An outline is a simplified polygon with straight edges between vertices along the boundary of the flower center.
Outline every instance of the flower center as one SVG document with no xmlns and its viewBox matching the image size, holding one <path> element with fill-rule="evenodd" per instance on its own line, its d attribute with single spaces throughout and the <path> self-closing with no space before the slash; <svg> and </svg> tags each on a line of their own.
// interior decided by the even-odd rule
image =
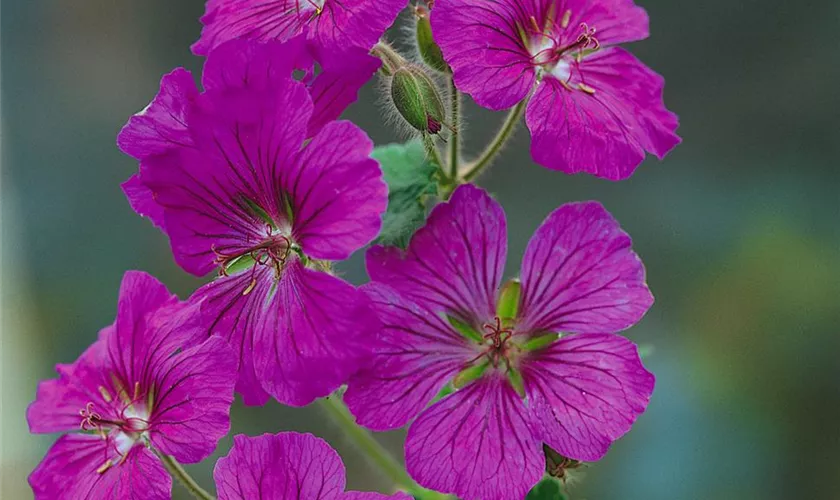
<svg viewBox="0 0 840 500">
<path fill-rule="evenodd" d="M 313 12 L 313 18 L 318 16 L 322 14 L 324 5 L 327 0 L 304 0 L 303 5 L 307 5 L 312 8 Z M 298 7 L 300 10 L 300 2 Z"/>
<path fill-rule="evenodd" d="M 129 399 L 124 391 L 120 392 L 125 404 L 115 417 L 105 418 L 97 410 L 93 402 L 88 402 L 84 408 L 79 413 L 81 417 L 80 428 L 84 431 L 94 431 L 104 439 L 110 438 L 116 452 L 121 457 L 117 465 L 122 463 L 130 450 L 144 435 L 150 428 L 150 412 L 145 400 L 148 396 L 141 394 L 139 383 L 135 385 L 134 399 Z M 112 459 L 108 459 L 96 470 L 100 475 L 106 471 L 115 464 Z M 107 402 L 111 403 L 112 399 L 106 389 L 100 387 L 100 391 Z"/>
<path fill-rule="evenodd" d="M 238 264 L 242 263 L 246 265 L 251 264 L 251 280 L 242 295 L 248 295 L 256 285 L 256 273 L 260 266 L 268 266 L 274 269 L 276 279 L 280 279 L 282 272 L 291 253 L 297 247 L 288 236 L 280 233 L 268 223 L 265 228 L 265 237 L 260 243 L 246 248 L 230 252 L 226 250 L 220 250 L 213 245 L 212 249 L 216 256 L 216 263 L 220 266 L 219 276 L 227 276 L 240 270 Z M 251 260 L 242 260 L 246 257 Z"/>
<path fill-rule="evenodd" d="M 524 43 L 529 49 L 532 64 L 538 67 L 539 76 L 550 75 L 567 85 L 570 80 L 572 63 L 580 61 L 587 51 L 594 51 L 600 49 L 600 43 L 595 36 L 596 28 L 583 23 L 579 23 L 579 31 L 576 36 L 569 37 L 568 29 L 571 17 L 571 11 L 567 10 L 559 21 L 555 20 L 555 14 L 552 10 L 546 19 L 545 26 L 541 28 L 536 19 L 531 17 L 529 26 L 520 27 L 520 34 Z"/>
<path fill-rule="evenodd" d="M 513 334 L 512 330 L 503 328 L 501 318 L 496 315 L 494 323 L 485 323 L 483 327 L 486 333 L 483 337 L 485 340 L 486 349 L 483 354 L 490 360 L 494 367 L 498 367 L 503 360 L 507 366 L 509 363 L 508 356 L 511 348 L 509 341 Z"/>
</svg>

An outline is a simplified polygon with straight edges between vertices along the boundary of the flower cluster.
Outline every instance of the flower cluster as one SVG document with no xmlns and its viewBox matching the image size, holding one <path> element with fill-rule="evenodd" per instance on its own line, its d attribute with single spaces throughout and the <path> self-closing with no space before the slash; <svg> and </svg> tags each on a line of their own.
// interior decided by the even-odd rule
<svg viewBox="0 0 840 500">
<path fill-rule="evenodd" d="M 335 450 L 315 436 L 294 433 L 236 436 L 230 454 L 217 462 L 214 475 L 218 499 L 403 500 L 453 495 L 464 500 L 522 500 L 542 478 L 562 478 L 565 464 L 599 460 L 645 410 L 654 389 L 654 376 L 643 367 L 636 346 L 619 333 L 638 322 L 653 303 L 642 264 L 616 220 L 598 202 L 568 203 L 551 213 L 529 242 L 518 279 L 503 280 L 507 251 L 507 224 L 501 204 L 471 182 L 489 165 L 524 113 L 536 163 L 568 173 L 585 172 L 614 181 L 629 177 L 649 152 L 661 158 L 678 143 L 677 118 L 662 105 L 663 80 L 617 44 L 647 37 L 647 14 L 630 0 L 436 0 L 415 8 L 419 62 L 402 56 L 381 38 L 409 2 L 402 0 L 208 0 L 194 54 L 206 56 L 199 88 L 190 72 L 180 67 L 162 78 L 158 95 L 119 132 L 118 146 L 139 163 L 139 170 L 122 185 L 129 204 L 168 237 L 174 259 L 185 272 L 210 279 L 182 302 L 151 276 L 137 271 L 125 273 L 114 321 L 72 365 L 57 365 L 58 378 L 42 382 L 27 414 L 32 433 L 63 433 L 28 479 L 37 498 L 170 498 L 173 476 L 199 498 L 211 498 L 179 465 L 207 459 L 228 432 L 234 392 L 248 405 L 263 405 L 270 399 L 301 407 L 323 397 L 340 406 L 341 422 L 380 431 L 408 426 L 404 473 L 384 467 L 396 484 L 394 495 L 345 491 L 345 469 Z M 418 160 L 413 143 L 379 150 L 358 126 L 338 118 L 377 72 L 385 81 L 394 109 L 420 136 Z M 490 110 L 513 109 L 497 137 L 477 160 L 460 164 L 460 92 Z M 369 283 L 358 288 L 337 276 L 334 265 L 376 241 L 366 254 Z M 360 427 L 352 427 L 382 463 L 393 463 Z M 448 106 L 439 88 L 441 78 L 453 83 Z M 448 134 L 446 162 L 435 139 Z"/>
</svg>

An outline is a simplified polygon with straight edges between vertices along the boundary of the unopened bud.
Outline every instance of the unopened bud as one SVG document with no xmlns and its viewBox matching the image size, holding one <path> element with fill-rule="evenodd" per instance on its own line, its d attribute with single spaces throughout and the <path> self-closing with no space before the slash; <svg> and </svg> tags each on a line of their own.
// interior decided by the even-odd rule
<svg viewBox="0 0 840 500">
<path fill-rule="evenodd" d="M 431 78 L 420 69 L 415 67 L 403 67 L 394 72 L 391 84 L 391 96 L 394 104 L 401 116 L 415 129 L 425 134 L 437 135 L 441 130 L 445 115 L 445 108 L 435 84 Z"/>
<path fill-rule="evenodd" d="M 418 5 L 415 10 L 416 22 L 416 40 L 419 52 L 422 59 L 428 66 L 435 70 L 446 73 L 451 71 L 449 66 L 445 61 L 441 50 L 434 40 L 431 26 L 429 18 L 429 11 L 423 7 Z"/>
</svg>

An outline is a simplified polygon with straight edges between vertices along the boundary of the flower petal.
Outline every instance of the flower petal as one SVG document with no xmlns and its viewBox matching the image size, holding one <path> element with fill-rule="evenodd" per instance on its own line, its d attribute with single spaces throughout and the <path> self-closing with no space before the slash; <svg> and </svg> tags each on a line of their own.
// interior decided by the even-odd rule
<svg viewBox="0 0 840 500">
<path fill-rule="evenodd" d="M 495 316 L 496 295 L 502 276 L 507 250 L 506 223 L 503 208 L 484 191 L 471 185 L 463 185 L 454 192 L 449 202 L 437 205 L 432 211 L 425 226 L 414 235 L 406 252 L 393 248 L 373 247 L 367 253 L 367 269 L 372 280 L 387 284 L 409 300 L 428 306 L 433 312 L 460 315 L 462 320 L 481 330 L 481 322 Z"/>
<path fill-rule="evenodd" d="M 348 283 L 327 273 L 306 268 L 297 259 L 287 265 L 273 295 L 269 299 L 257 322 L 254 359 L 257 374 L 265 390 L 282 403 L 294 406 L 305 406 L 316 398 L 326 396 L 348 380 L 351 374 L 355 373 L 365 360 L 369 343 L 380 327 L 369 301 L 363 293 Z"/>
<path fill-rule="evenodd" d="M 456 495 L 465 500 L 505 500 L 524 498 L 528 492 L 542 477 L 545 463 L 539 441 L 532 435 L 530 414 L 517 394 L 501 376 L 489 376 L 471 384 L 440 401 L 421 414 L 409 430 L 406 442 L 406 462 L 409 474 L 421 485 L 434 490 Z"/>
<path fill-rule="evenodd" d="M 258 498 L 316 500 L 336 500 L 341 496 L 345 486 L 345 469 L 340 457 L 326 442 L 309 434 L 287 432 L 273 435 L 267 434 L 258 437 L 234 436 L 234 445 L 229 454 L 217 461 L 214 472 L 219 500 L 247 500 Z"/>
<path fill-rule="evenodd" d="M 307 19 L 303 14 L 300 0 L 208 0 L 201 21 L 204 26 L 199 40 L 192 45 L 191 49 L 195 55 L 206 55 L 218 46 L 230 40 L 245 38 L 263 41 L 270 40 L 287 40 L 302 32 Z"/>
<path fill-rule="evenodd" d="M 496 110 L 508 108 L 525 98 L 536 82 L 536 73 L 531 62 L 531 55 L 517 32 L 517 24 L 530 27 L 530 16 L 538 14 L 537 2 L 516 0 L 438 0 L 432 10 L 431 21 L 436 41 L 442 50 L 445 59 L 453 69 L 455 82 L 459 90 L 471 95 L 479 105 Z"/>
<path fill-rule="evenodd" d="M 311 59 L 307 53 L 305 37 L 297 36 L 285 42 L 272 41 L 261 42 L 245 39 L 234 39 L 219 45 L 205 61 L 202 76 L 202 85 L 208 91 L 224 89 L 248 88 L 257 91 L 269 90 L 275 83 L 289 80 L 294 70 L 311 65 Z"/>
<path fill-rule="evenodd" d="M 189 348 L 168 359 L 157 373 L 154 397 L 155 402 L 151 416 L 151 441 L 155 448 L 162 452 L 174 456 L 180 463 L 198 463 L 215 450 L 219 440 L 228 433 L 230 426 L 230 407 L 233 402 L 233 394 L 237 368 L 237 360 L 227 342 L 219 337 L 213 336 L 200 345 Z"/>
<path fill-rule="evenodd" d="M 576 29 L 583 23 L 596 30 L 595 36 L 601 45 L 610 45 L 641 40 L 649 37 L 649 21 L 647 13 L 642 7 L 636 6 L 632 0 L 566 0 L 562 5 L 563 11 L 558 13 L 558 17 L 563 16 L 565 10 L 569 12 L 568 26 L 572 37 L 576 38 L 579 33 Z M 573 43 L 575 39 L 564 40 L 565 43 Z"/>
<path fill-rule="evenodd" d="M 681 141 L 675 133 L 678 123 L 677 117 L 665 109 L 662 99 L 664 81 L 623 49 L 609 48 L 588 57 L 573 68 L 569 84 L 549 76 L 544 78 L 528 105 L 525 118 L 532 135 L 531 153 L 535 161 L 544 166 L 571 174 L 583 172 L 611 180 L 621 180 L 630 177 L 649 151 L 661 158 Z M 587 91 L 577 89 L 577 85 L 584 85 Z"/>
<path fill-rule="evenodd" d="M 190 71 L 179 68 L 162 77 L 159 93 L 145 109 L 133 116 L 123 128 L 118 137 L 118 145 L 123 152 L 139 160 L 163 153 L 173 148 L 193 146 L 187 125 L 188 109 L 199 93 Z"/>
<path fill-rule="evenodd" d="M 283 171 L 281 177 L 281 185 L 290 195 L 294 217 L 292 235 L 308 256 L 320 259 L 343 260 L 376 237 L 381 227 L 382 214 L 386 211 L 388 200 L 388 191 L 378 163 L 369 157 L 374 146 L 365 133 L 351 122 L 334 122 L 326 125 L 304 149 L 292 167 Z"/>
<path fill-rule="evenodd" d="M 111 382 L 105 378 L 101 367 L 108 362 L 108 354 L 105 340 L 98 340 L 87 349 L 73 364 L 55 366 L 60 378 L 42 381 L 38 385 L 36 397 L 27 409 L 27 419 L 31 433 L 47 433 L 79 430 L 82 419 L 79 412 L 85 409 L 89 403 L 93 403 L 96 412 L 104 418 L 115 417 L 115 413 L 108 413 L 111 409 L 111 405 L 99 391 L 98 387 L 109 387 Z M 110 327 L 103 331 L 102 337 L 109 336 L 114 328 Z"/>
<path fill-rule="evenodd" d="M 29 477 L 29 482 L 33 490 L 36 500 L 49 500 L 60 498 L 103 500 L 116 498 L 135 500 L 168 500 L 171 496 L 171 478 L 157 458 L 147 449 L 141 446 L 132 447 L 123 461 L 116 451 L 114 443 L 97 435 L 85 435 L 78 434 L 61 436 Z"/>
<path fill-rule="evenodd" d="M 297 0 L 208 0 L 205 13 L 201 20 L 204 25 L 200 39 L 191 48 L 196 55 L 205 55 L 218 45 L 228 40 L 243 38 L 262 40 L 286 40 L 304 32 L 321 48 L 355 46 L 366 50 L 371 48 L 394 21 L 399 13 L 407 4 L 407 0 L 357 0 L 350 2 L 335 0 L 324 0 L 321 12 L 317 12 L 314 3 Z"/>
<path fill-rule="evenodd" d="M 278 180 L 304 140 L 313 105 L 304 85 L 288 79 L 276 82 L 270 91 L 258 91 L 251 89 L 216 89 L 202 95 L 190 116 L 191 129 L 196 145 L 196 149 L 184 149 L 152 159 L 144 163 L 141 174 L 164 209 L 166 223 L 176 260 L 186 271 L 203 276 L 217 266 L 217 255 L 233 255 L 244 253 L 267 237 L 268 225 L 249 205 L 257 205 L 278 225 L 287 225 L 285 194 L 280 191 Z"/>
<path fill-rule="evenodd" d="M 217 335 L 226 340 L 234 352 L 234 358 L 238 360 L 238 373 L 235 390 L 241 394 L 246 405 L 263 406 L 270 398 L 256 374 L 254 360 L 256 331 L 260 316 L 266 313 L 266 306 L 274 281 L 274 271 L 266 266 L 258 266 L 255 271 L 247 270 L 231 276 L 219 278 L 205 285 L 195 292 L 189 302 L 201 303 L 201 320 L 203 331 L 208 335 Z M 253 287 L 249 293 L 244 292 Z"/>
<path fill-rule="evenodd" d="M 370 298 L 383 326 L 376 344 L 372 349 L 374 354 L 368 366 L 353 377 L 344 396 L 344 400 L 360 425 L 376 430 L 386 430 L 402 427 L 421 412 L 440 391 L 466 364 L 476 353 L 442 318 L 423 307 L 406 301 L 384 284 L 372 283 L 362 288 Z"/>
<path fill-rule="evenodd" d="M 631 249 L 631 239 L 620 227 L 617 221 L 597 202 L 566 204 L 553 212 L 533 235 L 524 255 L 522 267 L 522 290 L 518 330 L 524 332 L 574 332 L 578 333 L 617 332 L 635 324 L 654 302 L 645 282 L 644 268 L 639 258 Z"/>
<path fill-rule="evenodd" d="M 121 286 L 114 332 L 106 338 L 110 366 L 102 366 L 103 371 L 110 369 L 124 386 L 122 390 L 130 394 L 137 391 L 135 384 L 145 392 L 158 383 L 154 376 L 166 360 L 178 350 L 191 346 L 201 337 L 201 330 L 197 318 L 198 307 L 180 302 L 163 284 L 149 274 L 138 271 L 128 271 L 124 276 Z"/>
<path fill-rule="evenodd" d="M 605 454 L 611 443 L 629 431 L 633 422 L 646 408 L 654 387 L 654 376 L 643 367 L 635 345 L 621 336 L 610 334 L 574 334 L 562 338 L 546 349 L 537 352 L 523 364 L 523 376 L 536 423 L 535 433 L 552 448 L 562 455 L 576 460 L 591 461 L 598 460 Z"/>
<path fill-rule="evenodd" d="M 246 87 L 258 90 L 271 89 L 275 81 L 287 79 L 297 70 L 304 73 L 302 81 L 308 88 L 314 104 L 313 112 L 308 127 L 308 136 L 314 136 L 326 124 L 338 118 L 345 109 L 356 100 L 360 89 L 370 80 L 381 65 L 381 61 L 363 49 L 348 47 L 340 49 L 318 50 L 302 34 L 283 42 L 273 41 L 261 42 L 245 39 L 232 40 L 217 47 L 208 58 L 203 71 L 202 80 L 205 89 Z M 316 63 L 320 65 L 320 72 L 316 75 Z"/>
<path fill-rule="evenodd" d="M 150 188 L 143 183 L 139 173 L 133 175 L 127 180 L 121 184 L 122 189 L 131 207 L 137 214 L 148 218 L 157 227 L 165 232 L 165 222 L 163 209 L 154 198 L 154 195 Z"/>
<path fill-rule="evenodd" d="M 315 18 L 311 24 L 310 36 L 318 47 L 326 49 L 351 45 L 367 50 L 374 46 L 394 22 L 399 14 L 409 3 L 405 0 L 356 0 L 352 2 L 347 2 L 343 0 L 323 0 L 323 13 Z"/>
<path fill-rule="evenodd" d="M 381 60 L 370 55 L 367 51 L 352 47 L 341 50 L 329 49 L 321 50 L 314 56 L 320 65 L 322 70 L 309 85 L 309 90 L 314 103 L 314 109 L 309 125 L 309 136 L 315 135 L 328 123 L 338 118 L 348 106 L 357 100 L 359 91 L 367 82 L 371 80 L 381 65 Z"/>
</svg>

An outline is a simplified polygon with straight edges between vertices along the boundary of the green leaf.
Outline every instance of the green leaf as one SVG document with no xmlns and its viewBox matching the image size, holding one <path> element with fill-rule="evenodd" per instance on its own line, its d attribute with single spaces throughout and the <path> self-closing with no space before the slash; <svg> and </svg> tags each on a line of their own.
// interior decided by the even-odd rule
<svg viewBox="0 0 840 500">
<path fill-rule="evenodd" d="M 560 482 L 556 479 L 551 477 L 546 477 L 531 490 L 526 497 L 526 500 L 566 500 L 567 498 L 563 492 Z"/>
<path fill-rule="evenodd" d="M 418 139 L 404 144 L 393 144 L 376 148 L 371 156 L 381 163 L 385 181 L 389 188 L 389 205 L 384 217 L 382 231 L 375 243 L 390 246 L 405 248 L 414 232 L 424 224 L 426 216 L 425 200 L 428 196 L 436 194 L 437 190 L 436 182 L 433 178 L 437 168 L 432 162 L 427 160 L 423 145 Z"/>
</svg>

